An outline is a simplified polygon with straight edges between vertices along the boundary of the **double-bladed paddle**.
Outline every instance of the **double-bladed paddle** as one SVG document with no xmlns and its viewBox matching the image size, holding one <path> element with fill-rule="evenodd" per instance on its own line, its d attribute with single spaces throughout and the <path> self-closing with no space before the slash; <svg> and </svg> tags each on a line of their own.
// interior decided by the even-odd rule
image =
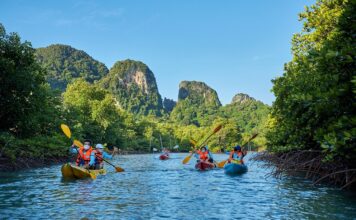
<svg viewBox="0 0 356 220">
<path fill-rule="evenodd" d="M 188 163 L 189 162 L 191 158 L 194 153 L 195 149 L 197 149 L 197 142 L 193 140 L 190 140 L 190 141 L 194 146 L 194 148 L 191 154 L 190 154 L 185 158 L 184 159 L 182 162 L 184 164 Z M 205 144 L 211 136 L 212 136 L 219 131 L 222 127 L 222 125 L 218 125 L 213 131 L 212 134 L 209 135 L 202 143 L 198 148 L 199 148 Z"/>
</svg>

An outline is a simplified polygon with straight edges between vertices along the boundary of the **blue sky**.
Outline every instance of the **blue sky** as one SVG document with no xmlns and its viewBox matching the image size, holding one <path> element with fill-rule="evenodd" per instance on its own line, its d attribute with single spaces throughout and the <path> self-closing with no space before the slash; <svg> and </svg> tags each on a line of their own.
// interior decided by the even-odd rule
<svg viewBox="0 0 356 220">
<path fill-rule="evenodd" d="M 130 59 L 139 60 L 147 64 L 154 73 L 162 96 L 177 100 L 179 82 L 183 80 L 203 81 L 216 90 L 222 103 L 229 103 L 234 95 L 239 92 L 246 93 L 268 104 L 273 103 L 274 97 L 271 91 L 272 86 L 271 79 L 282 74 L 284 64 L 291 59 L 291 38 L 294 33 L 300 32 L 302 25 L 298 20 L 298 13 L 304 10 L 304 6 L 315 2 L 310 0 L 269 0 L 228 0 L 224 1 L 210 0 L 181 0 L 171 1 L 167 0 L 87 1 L 38 1 L 0 0 L 0 21 L 5 27 L 8 32 L 18 32 L 23 40 L 29 40 L 35 48 L 57 43 L 66 44 L 85 51 L 94 58 L 106 64 L 109 69 L 117 60 Z"/>
</svg>

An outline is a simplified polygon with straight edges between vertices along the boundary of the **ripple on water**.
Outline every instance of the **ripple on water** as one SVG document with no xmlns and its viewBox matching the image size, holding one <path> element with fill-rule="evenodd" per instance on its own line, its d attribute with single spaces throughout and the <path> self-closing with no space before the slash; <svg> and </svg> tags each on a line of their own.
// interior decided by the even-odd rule
<svg viewBox="0 0 356 220">
<path fill-rule="evenodd" d="M 158 160 L 156 155 L 131 155 L 121 156 L 112 162 L 126 168 L 124 173 L 115 173 L 112 167 L 108 167 L 108 175 L 100 176 L 95 180 L 64 181 L 61 177 L 60 166 L 54 166 L 8 174 L 0 173 L 0 219 L 12 219 L 16 218 L 35 219 L 76 219 L 86 217 L 93 219 L 215 219 L 234 219 L 238 218 L 253 219 L 356 219 L 356 200 L 355 195 L 351 195 L 329 187 L 322 187 L 318 188 L 311 186 L 310 182 L 302 179 L 290 178 L 276 179 L 272 177 L 266 177 L 269 171 L 261 167 L 259 162 L 249 163 L 249 172 L 239 176 L 228 176 L 220 169 L 203 172 L 199 172 L 194 169 L 194 159 L 187 166 L 180 163 L 187 154 L 172 154 L 173 159 L 162 161 Z M 218 161 L 225 159 L 227 155 L 215 155 Z"/>
</svg>

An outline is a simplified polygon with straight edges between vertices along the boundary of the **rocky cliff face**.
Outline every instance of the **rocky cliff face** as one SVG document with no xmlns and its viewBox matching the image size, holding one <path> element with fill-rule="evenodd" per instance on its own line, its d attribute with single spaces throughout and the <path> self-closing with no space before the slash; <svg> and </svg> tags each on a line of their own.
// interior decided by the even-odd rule
<svg viewBox="0 0 356 220">
<path fill-rule="evenodd" d="M 129 60 L 117 61 L 110 70 L 109 74 L 102 79 L 99 83 L 103 87 L 113 93 L 117 99 L 119 104 L 122 108 L 130 111 L 133 113 L 146 115 L 150 114 L 157 115 L 161 115 L 162 109 L 163 109 L 161 96 L 158 91 L 156 80 L 152 71 L 143 63 L 139 61 Z"/>
<path fill-rule="evenodd" d="M 242 93 L 239 93 L 235 95 L 232 100 L 231 104 L 243 104 L 250 101 L 256 101 L 255 99 L 246 94 Z"/>
<path fill-rule="evenodd" d="M 197 104 L 202 104 L 208 106 L 214 106 L 218 107 L 221 106 L 221 103 L 215 90 L 214 90 L 207 85 L 203 82 L 191 81 L 182 81 L 179 86 L 178 103 L 184 100 L 188 100 L 192 103 Z"/>
<path fill-rule="evenodd" d="M 70 46 L 66 45 L 57 44 L 42 48 L 38 48 L 36 51 L 36 57 L 39 62 L 47 71 L 46 78 L 52 88 L 57 89 L 64 91 L 66 88 L 68 83 L 71 83 L 74 79 L 79 78 L 84 78 L 87 82 L 93 83 L 99 80 L 109 72 L 108 68 L 102 63 L 94 59 L 85 52 L 74 48 Z"/>
</svg>

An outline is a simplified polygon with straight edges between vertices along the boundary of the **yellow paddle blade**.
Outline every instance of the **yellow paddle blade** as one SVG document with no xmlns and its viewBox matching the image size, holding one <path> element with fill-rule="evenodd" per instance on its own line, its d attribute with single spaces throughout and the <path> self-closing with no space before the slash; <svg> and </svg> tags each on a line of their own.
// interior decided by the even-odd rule
<svg viewBox="0 0 356 220">
<path fill-rule="evenodd" d="M 61 128 L 64 134 L 69 138 L 71 138 L 71 132 L 68 126 L 64 124 L 61 124 Z"/>
<path fill-rule="evenodd" d="M 220 162 L 216 165 L 220 168 L 223 168 L 225 164 L 227 161 L 228 160 L 224 160 Z"/>
<path fill-rule="evenodd" d="M 115 168 L 116 172 L 124 172 L 124 169 L 120 167 L 116 166 Z"/>
<path fill-rule="evenodd" d="M 78 140 L 74 140 L 73 142 L 75 146 L 79 147 L 83 147 L 83 144 Z"/>
<path fill-rule="evenodd" d="M 89 173 L 92 179 L 96 179 L 96 175 L 92 172 Z"/>
<path fill-rule="evenodd" d="M 195 140 L 191 139 L 190 138 L 190 143 L 195 146 L 197 145 L 197 142 Z"/>
<path fill-rule="evenodd" d="M 187 164 L 190 160 L 192 156 L 192 154 L 189 155 L 185 158 L 184 159 L 182 162 L 183 164 Z"/>
</svg>

